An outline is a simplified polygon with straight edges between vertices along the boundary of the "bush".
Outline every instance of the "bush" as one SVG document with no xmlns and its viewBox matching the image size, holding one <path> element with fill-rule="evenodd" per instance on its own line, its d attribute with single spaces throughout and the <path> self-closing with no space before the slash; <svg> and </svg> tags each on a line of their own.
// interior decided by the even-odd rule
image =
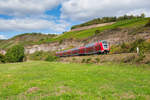
<svg viewBox="0 0 150 100">
<path fill-rule="evenodd" d="M 141 44 L 142 46 L 145 40 L 143 39 L 137 39 L 136 41 L 130 44 L 131 46 L 130 50 L 128 51 L 133 52 L 135 52 L 137 47 L 141 46 Z"/>
<path fill-rule="evenodd" d="M 23 62 L 24 56 L 25 58 L 24 51 L 24 47 L 20 45 L 16 45 L 14 46 L 7 51 L 6 56 L 6 61 L 9 62 L 13 62 L 11 63 L 16 62 Z"/>
<path fill-rule="evenodd" d="M 0 63 L 5 63 L 5 56 L 1 54 L 0 55 Z"/>
<path fill-rule="evenodd" d="M 86 61 L 86 63 L 90 63 L 91 59 L 92 58 L 88 58 Z"/>
<path fill-rule="evenodd" d="M 48 52 L 38 51 L 32 54 L 28 55 L 28 58 L 31 60 L 37 60 L 50 61 L 55 61 L 59 58 L 55 56 L 55 52 Z"/>
<path fill-rule="evenodd" d="M 99 63 L 100 62 L 100 58 L 95 58 L 96 62 Z"/>
<path fill-rule="evenodd" d="M 110 53 L 113 54 L 118 54 L 122 53 L 123 48 L 122 50 L 121 46 L 117 45 L 113 45 L 112 47 L 111 45 L 111 49 Z"/>
<path fill-rule="evenodd" d="M 50 56 L 50 55 L 44 60 L 47 61 L 51 61 L 49 62 L 55 61 L 59 58 L 55 56 Z"/>
<path fill-rule="evenodd" d="M 149 20 L 145 26 L 146 27 L 150 27 L 150 18 Z"/>
<path fill-rule="evenodd" d="M 41 51 L 38 51 L 34 53 L 29 55 L 29 59 L 32 60 L 43 60 L 47 57 L 47 53 L 46 55 L 45 53 Z M 45 56 L 46 56 L 46 57 L 45 58 Z"/>
<path fill-rule="evenodd" d="M 84 59 L 82 59 L 81 63 L 85 63 L 86 60 Z"/>
<path fill-rule="evenodd" d="M 123 43 L 121 46 L 121 53 L 126 53 L 130 52 L 130 47 L 131 49 L 130 44 L 124 43 Z"/>
<path fill-rule="evenodd" d="M 95 32 L 95 36 L 96 35 L 100 33 L 100 30 L 96 30 Z"/>
</svg>

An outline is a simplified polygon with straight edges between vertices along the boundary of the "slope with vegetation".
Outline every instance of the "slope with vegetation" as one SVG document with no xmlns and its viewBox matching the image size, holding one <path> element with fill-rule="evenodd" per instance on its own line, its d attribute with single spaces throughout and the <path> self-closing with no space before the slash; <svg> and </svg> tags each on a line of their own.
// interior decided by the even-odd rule
<svg viewBox="0 0 150 100">
<path fill-rule="evenodd" d="M 149 18 L 140 18 L 138 19 L 136 18 L 134 19 L 119 21 L 111 25 L 104 26 L 102 27 L 98 27 L 90 29 L 79 31 L 70 32 L 66 32 L 59 36 L 52 38 L 48 39 L 42 42 L 50 42 L 61 41 L 65 39 L 69 39 L 71 38 L 79 40 L 87 39 L 87 38 L 96 35 L 94 34 L 99 34 L 104 31 L 106 30 L 110 30 L 118 28 L 124 29 L 122 28 L 137 28 L 137 29 L 142 27 L 148 22 Z"/>
<path fill-rule="evenodd" d="M 126 15 L 118 17 L 114 16 L 116 17 L 109 17 L 97 18 L 89 21 L 81 24 L 79 25 L 72 26 L 71 29 L 74 29 L 86 26 L 94 25 L 95 24 L 99 24 L 113 22 L 121 21 L 129 19 L 142 18 L 146 17 L 145 16 L 145 15 L 143 12 L 140 16 Z"/>
<path fill-rule="evenodd" d="M 1 40 L 0 43 L 0 48 L 2 49 L 6 49 L 10 48 L 15 45 L 19 44 L 20 45 L 26 46 L 27 45 L 33 45 L 38 43 L 36 42 L 39 42 L 49 38 L 55 37 L 57 35 L 53 34 L 49 34 L 35 33 L 23 33 L 25 34 L 18 35 L 14 37 L 7 40 Z"/>
</svg>

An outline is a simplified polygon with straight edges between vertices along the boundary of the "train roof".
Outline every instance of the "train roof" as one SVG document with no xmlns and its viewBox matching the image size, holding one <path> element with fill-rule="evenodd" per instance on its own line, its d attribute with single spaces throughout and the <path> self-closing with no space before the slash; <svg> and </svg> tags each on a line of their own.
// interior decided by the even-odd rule
<svg viewBox="0 0 150 100">
<path fill-rule="evenodd" d="M 78 50 L 78 48 L 69 49 L 72 51 L 75 50 Z"/>
<path fill-rule="evenodd" d="M 95 45 L 95 43 L 93 43 L 85 45 L 85 47 L 89 47 Z"/>
</svg>

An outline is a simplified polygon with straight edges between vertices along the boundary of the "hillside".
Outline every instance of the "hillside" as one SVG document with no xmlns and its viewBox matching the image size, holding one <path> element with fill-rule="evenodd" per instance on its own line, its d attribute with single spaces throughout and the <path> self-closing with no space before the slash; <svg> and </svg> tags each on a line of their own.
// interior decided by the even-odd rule
<svg viewBox="0 0 150 100">
<path fill-rule="evenodd" d="M 72 26 L 71 29 L 72 30 L 77 29 L 88 26 L 100 24 L 108 23 L 121 21 L 126 20 L 127 20 L 131 19 L 129 20 L 134 19 L 144 18 L 145 16 L 144 12 L 143 14 L 142 14 L 139 16 L 127 15 L 116 17 L 117 16 L 112 17 L 108 17 L 96 18 L 92 20 L 85 22 L 81 24 Z"/>
<path fill-rule="evenodd" d="M 134 29 L 132 28 L 136 29 L 135 28 L 137 29 L 142 27 L 147 23 L 150 18 L 142 18 L 138 19 L 134 19 L 128 20 L 119 21 L 111 25 L 101 26 L 103 27 L 98 27 L 90 29 L 79 31 L 70 32 L 66 32 L 61 35 L 57 37 L 52 38 L 44 42 L 49 42 L 60 41 L 66 39 L 70 39 L 70 38 L 79 40 L 88 39 L 86 38 L 96 35 L 94 34 L 99 34 L 104 31 L 107 30 L 118 29 L 116 28 L 125 29 Z"/>
<path fill-rule="evenodd" d="M 34 34 L 25 34 L 17 36 L 8 40 L 1 41 L 0 44 L 0 48 L 5 49 L 7 49 L 11 47 L 16 44 L 20 44 L 24 45 L 27 53 L 33 53 L 37 51 L 56 51 L 61 50 L 68 49 L 85 45 L 89 43 L 95 42 L 98 40 L 105 40 L 109 41 L 111 45 L 118 44 L 126 42 L 132 42 L 140 38 L 146 40 L 150 39 L 150 27 L 145 27 L 146 24 L 150 18 L 133 18 L 135 19 L 130 19 L 118 21 L 117 22 L 110 25 L 103 26 L 99 27 L 94 27 L 94 28 L 77 31 L 71 31 L 62 33 L 64 34 L 58 35 L 52 35 Z"/>
<path fill-rule="evenodd" d="M 31 45 L 36 44 L 41 41 L 44 40 L 57 36 L 53 34 L 47 34 L 49 35 L 38 33 L 23 33 L 25 34 L 18 35 L 10 39 L 6 40 L 0 40 L 0 48 L 2 49 L 6 49 L 12 47 L 13 45 L 20 44 L 26 46 L 27 45 Z"/>
</svg>

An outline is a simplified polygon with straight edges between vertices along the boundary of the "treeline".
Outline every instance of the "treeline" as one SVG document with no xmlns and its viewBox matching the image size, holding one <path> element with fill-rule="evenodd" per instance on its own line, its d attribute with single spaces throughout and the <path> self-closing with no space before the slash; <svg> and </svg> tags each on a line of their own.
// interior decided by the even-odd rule
<svg viewBox="0 0 150 100">
<path fill-rule="evenodd" d="M 24 36 L 29 35 L 33 36 L 31 35 L 35 36 L 38 35 L 36 36 L 41 36 L 45 35 L 53 37 L 57 35 L 55 34 L 49 34 L 39 33 L 33 32 L 31 33 L 25 33 L 14 36 L 13 38 L 21 37 Z"/>
<path fill-rule="evenodd" d="M 113 22 L 120 21 L 128 19 L 142 18 L 146 17 L 145 16 L 145 14 L 143 13 L 139 16 L 127 15 L 116 17 L 117 16 L 111 17 L 107 17 L 97 18 L 92 20 L 79 25 L 72 26 L 71 29 L 75 29 L 81 27 L 87 26 L 91 25 L 104 23 Z"/>
</svg>

